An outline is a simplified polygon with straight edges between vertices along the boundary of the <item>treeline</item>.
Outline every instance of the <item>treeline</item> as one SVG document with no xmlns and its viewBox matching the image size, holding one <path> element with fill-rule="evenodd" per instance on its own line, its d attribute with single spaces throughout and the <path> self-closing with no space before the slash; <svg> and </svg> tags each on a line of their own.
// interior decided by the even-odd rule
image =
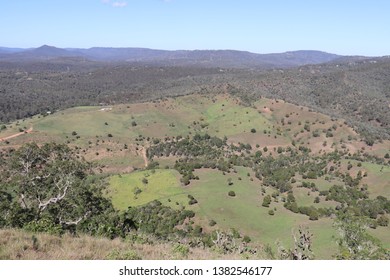
<svg viewBox="0 0 390 280">
<path fill-rule="evenodd" d="M 51 112 L 76 106 L 125 103 L 133 103 L 158 99 L 169 96 L 178 96 L 195 92 L 194 85 L 201 86 L 209 83 L 213 77 L 221 75 L 218 69 L 211 69 L 176 67 L 151 67 L 140 65 L 115 65 L 103 63 L 98 66 L 94 65 L 86 69 L 82 65 L 74 64 L 70 67 L 66 66 L 56 70 L 47 69 L 37 62 L 38 70 L 32 65 L 27 65 L 28 70 L 24 69 L 23 65 L 11 70 L 0 70 L 0 122 L 5 123 L 17 119 L 27 118 L 37 114 L 45 114 L 49 111 Z"/>
</svg>

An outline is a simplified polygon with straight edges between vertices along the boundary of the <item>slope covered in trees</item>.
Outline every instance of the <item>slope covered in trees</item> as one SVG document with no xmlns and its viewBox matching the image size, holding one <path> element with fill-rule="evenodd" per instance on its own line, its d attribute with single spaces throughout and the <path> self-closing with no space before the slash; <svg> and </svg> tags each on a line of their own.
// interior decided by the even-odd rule
<svg viewBox="0 0 390 280">
<path fill-rule="evenodd" d="M 187 67 L 146 66 L 141 64 L 116 64 L 91 62 L 65 58 L 53 61 L 2 63 L 0 74 L 0 95 L 2 99 L 0 103 L 0 120 L 4 122 L 27 117 L 40 113 L 44 114 L 69 107 L 85 105 L 112 104 L 153 100 L 169 96 L 185 95 L 195 93 L 217 94 L 228 93 L 241 98 L 244 103 L 249 104 L 261 96 L 282 99 L 295 104 L 307 106 L 332 116 L 344 118 L 366 136 L 370 144 L 377 139 L 388 139 L 390 135 L 389 90 L 390 78 L 388 74 L 390 65 L 389 59 L 383 58 L 335 63 L 306 66 L 292 69 L 263 71 L 211 68 Z"/>
</svg>

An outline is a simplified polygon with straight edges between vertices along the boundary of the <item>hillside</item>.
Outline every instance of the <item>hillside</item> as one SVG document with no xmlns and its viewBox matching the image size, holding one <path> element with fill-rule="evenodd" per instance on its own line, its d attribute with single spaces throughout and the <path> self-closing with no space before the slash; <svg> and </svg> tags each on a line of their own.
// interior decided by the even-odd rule
<svg viewBox="0 0 390 280">
<path fill-rule="evenodd" d="M 335 215 L 342 209 L 354 208 L 370 221 L 369 233 L 378 238 L 385 248 L 389 248 L 389 227 L 380 225 L 388 216 L 387 210 L 382 209 L 390 196 L 388 176 L 390 171 L 388 155 L 390 144 L 388 140 L 368 146 L 354 129 L 346 125 L 344 119 L 335 119 L 302 106 L 298 106 L 275 99 L 259 98 L 249 107 L 243 104 L 240 99 L 227 94 L 215 95 L 199 94 L 142 103 L 91 107 L 78 107 L 12 123 L 0 133 L 2 151 L 12 148 L 16 149 L 28 141 L 64 143 L 74 148 L 77 156 L 94 163 L 96 172 L 108 184 L 103 196 L 111 201 L 115 210 L 125 213 L 130 206 L 144 213 L 146 205 L 156 200 L 160 200 L 163 206 L 177 211 L 189 210 L 196 214 L 191 222 L 184 222 L 184 229 L 194 235 L 211 234 L 216 230 L 229 231 L 231 227 L 239 229 L 242 237 L 247 236 L 252 240 L 250 246 L 270 247 L 272 251 L 277 252 L 276 240 L 288 247 L 292 246 L 291 229 L 297 230 L 299 226 L 306 226 L 313 234 L 313 250 L 317 259 L 330 259 L 337 251 L 334 223 Z M 268 206 L 263 206 L 266 196 L 270 199 Z M 143 230 L 150 233 L 150 229 L 146 224 Z M 18 134 L 28 129 L 28 133 Z M 4 139 L 16 134 L 14 138 Z"/>
<path fill-rule="evenodd" d="M 389 74 L 390 60 L 386 58 L 364 60 L 358 59 L 353 61 L 304 66 L 298 68 L 281 70 L 258 71 L 231 69 L 191 67 L 157 67 L 147 66 L 141 63 L 133 64 L 116 64 L 62 57 L 51 61 L 29 62 L 4 62 L 0 64 L 0 92 L 2 99 L 0 106 L 0 121 L 5 122 L 38 114 L 81 105 L 112 104 L 153 100 L 165 97 L 199 93 L 216 94 L 227 93 L 240 97 L 243 102 L 250 103 L 260 97 L 277 98 L 299 105 L 304 105 L 332 116 L 343 118 L 365 135 L 370 143 L 379 139 L 390 139 L 389 89 L 390 79 Z"/>
</svg>

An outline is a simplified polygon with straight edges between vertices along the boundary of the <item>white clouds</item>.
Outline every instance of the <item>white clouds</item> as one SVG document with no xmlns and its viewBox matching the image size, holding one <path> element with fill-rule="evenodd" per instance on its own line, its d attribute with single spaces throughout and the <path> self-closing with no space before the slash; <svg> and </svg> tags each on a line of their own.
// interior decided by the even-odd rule
<svg viewBox="0 0 390 280">
<path fill-rule="evenodd" d="M 127 6 L 129 4 L 125 1 L 119 1 L 105 0 L 101 0 L 102 3 L 105 4 L 109 5 L 116 8 L 122 8 Z"/>
<path fill-rule="evenodd" d="M 118 7 L 120 8 L 125 7 L 127 6 L 127 2 L 123 1 L 116 1 L 118 2 L 113 2 L 112 5 L 114 7 Z"/>
</svg>

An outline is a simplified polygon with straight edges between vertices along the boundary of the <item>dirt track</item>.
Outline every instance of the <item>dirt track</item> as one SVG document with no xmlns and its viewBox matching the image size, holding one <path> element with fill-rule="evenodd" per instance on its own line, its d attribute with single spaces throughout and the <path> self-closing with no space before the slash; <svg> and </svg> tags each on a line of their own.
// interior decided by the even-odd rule
<svg viewBox="0 0 390 280">
<path fill-rule="evenodd" d="M 5 141 L 10 139 L 15 138 L 26 133 L 31 133 L 33 131 L 33 127 L 32 127 L 27 130 L 26 131 L 17 133 L 3 138 L 0 138 L 0 142 Z"/>
<path fill-rule="evenodd" d="M 144 160 L 145 167 L 148 167 L 148 159 L 146 153 L 146 147 L 142 147 L 141 149 L 141 153 Z"/>
</svg>

